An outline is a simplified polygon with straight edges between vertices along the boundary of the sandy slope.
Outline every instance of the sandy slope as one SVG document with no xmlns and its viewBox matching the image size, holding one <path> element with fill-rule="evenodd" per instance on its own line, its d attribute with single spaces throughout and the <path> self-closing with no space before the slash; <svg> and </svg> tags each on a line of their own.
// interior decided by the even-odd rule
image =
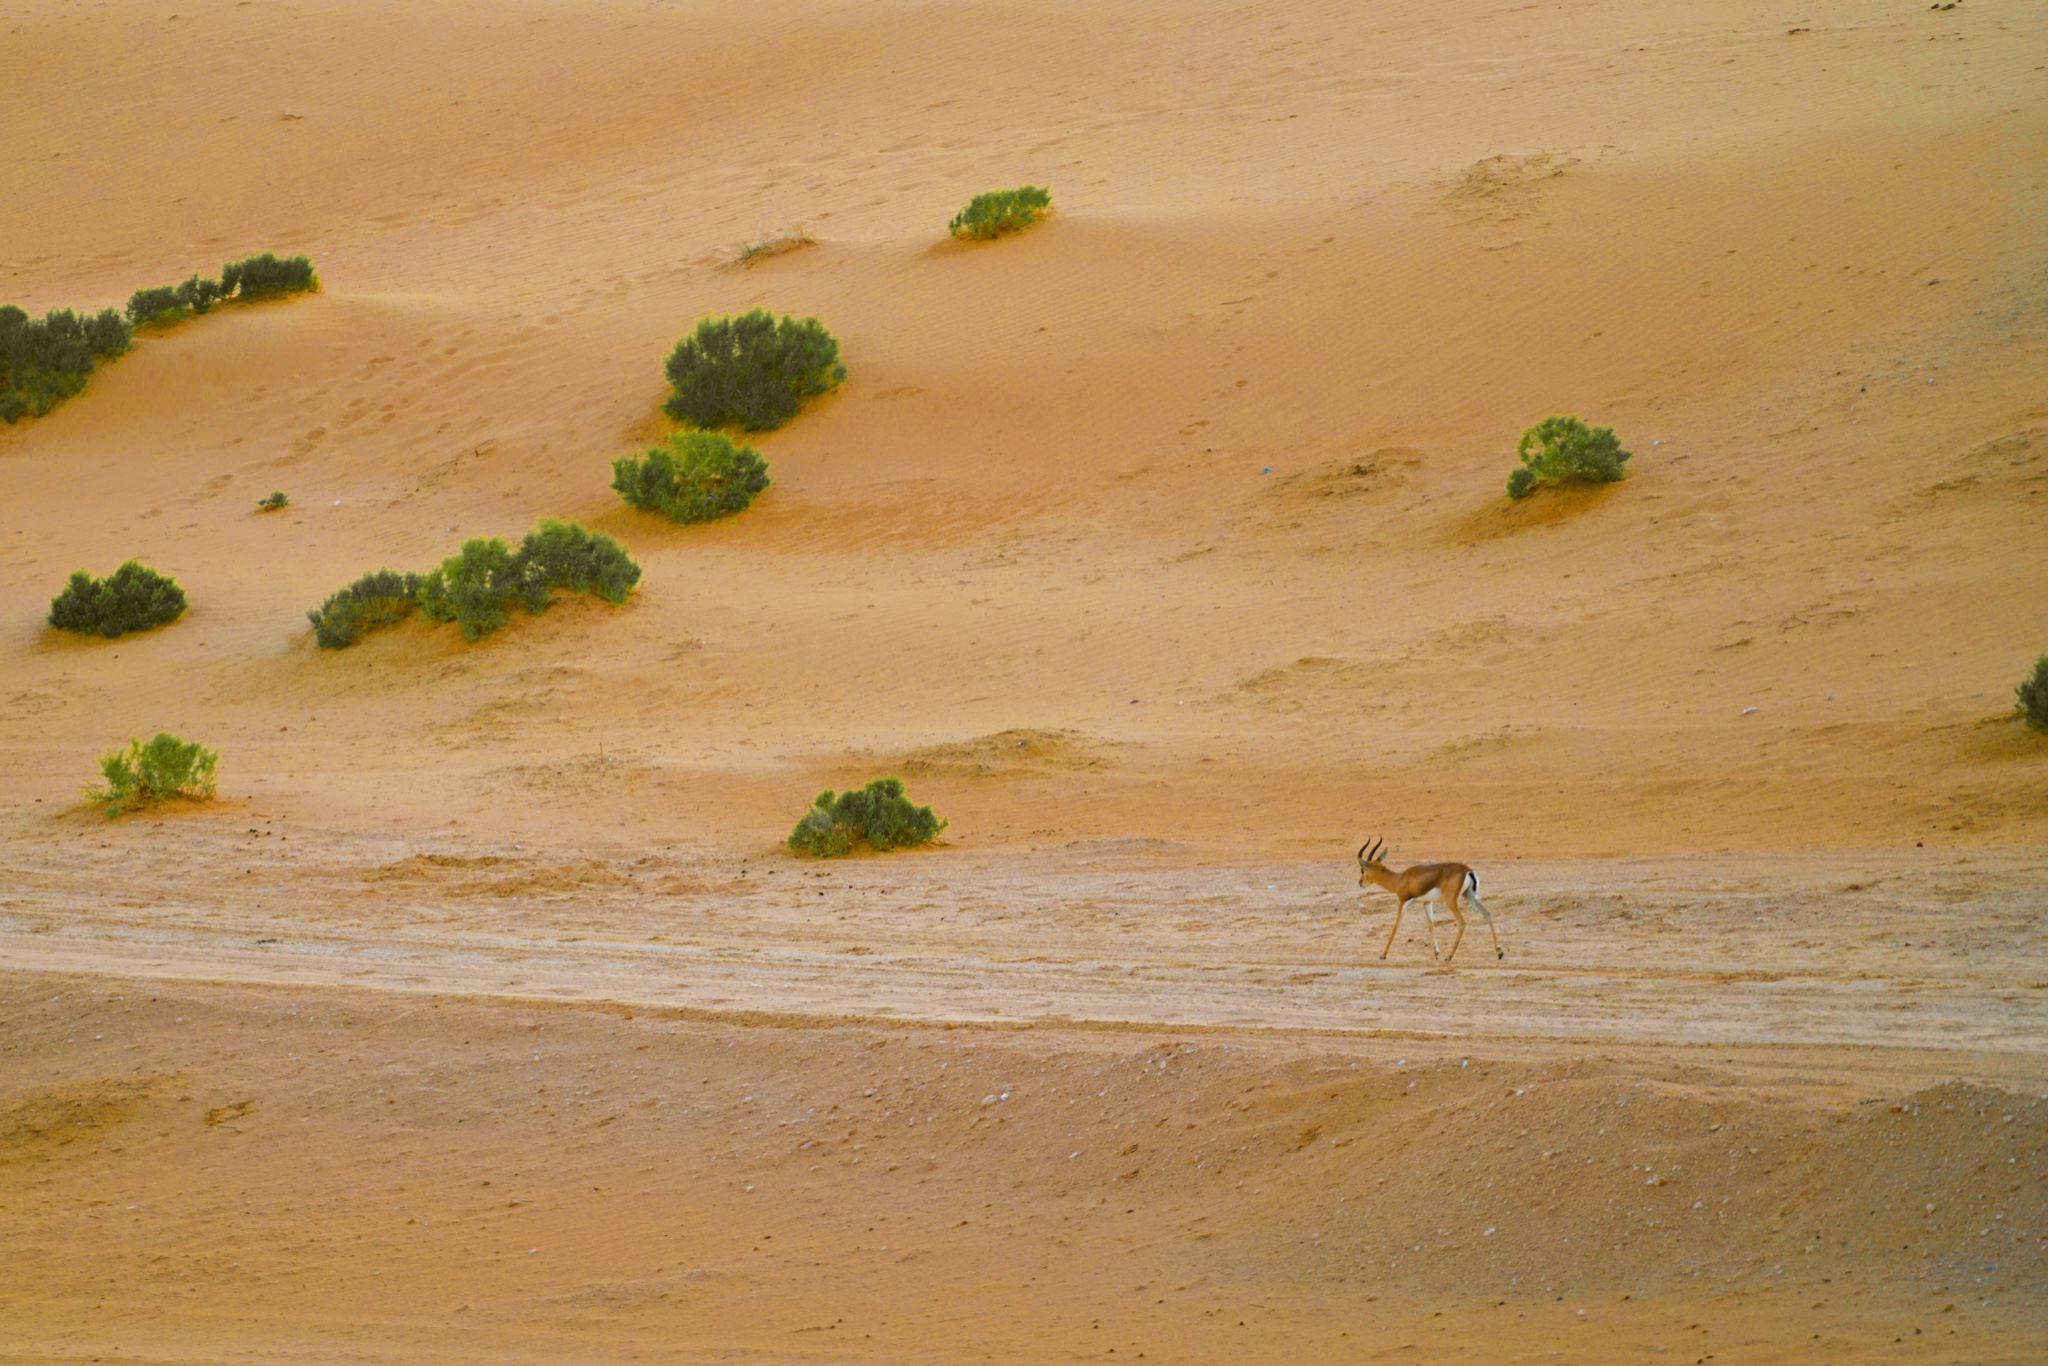
<svg viewBox="0 0 2048 1366">
<path fill-rule="evenodd" d="M 346 1068 L 290 1083 L 258 1054 L 152 1025 L 121 1060 L 62 1047 L 103 996 L 166 993 L 247 1032 L 287 998 L 455 1060 L 447 1010 L 509 1039 L 535 996 L 692 1012 L 693 1047 L 759 1050 L 707 1072 L 739 1096 L 762 1068 L 799 1092 L 837 1083 L 887 1012 L 936 1049 L 947 1022 L 1038 1021 L 1001 1045 L 1056 1071 L 1221 1031 L 1281 1069 L 1393 1066 L 1364 1036 L 1461 1032 L 1471 1056 L 1550 1079 L 1617 1048 L 1600 1086 L 1677 1085 L 1670 1135 L 1700 1130 L 1707 1087 L 1793 1135 L 1765 1049 L 1815 1058 L 1796 1103 L 1853 1118 L 1858 1100 L 1813 1080 L 1851 1067 L 1893 1099 L 1956 1075 L 2018 1097 L 2039 1091 L 2048 955 L 2039 914 L 2048 748 L 2007 718 L 2012 686 L 2048 640 L 2039 522 L 2048 500 L 2048 117 L 2042 16 L 2016 0 L 1916 5 L 920 5 L 56 5 L 0 6 L 0 298 L 94 308 L 254 249 L 310 252 L 325 290 L 148 337 L 51 418 L 0 431 L 0 965 L 7 978 L 4 1208 L 21 1295 L 0 1308 L 0 1354 L 223 1356 L 223 1324 L 250 1359 L 451 1356 L 439 1327 L 336 1349 L 334 1312 L 378 1320 L 377 1286 L 308 1300 L 332 1264 L 274 1264 L 260 1310 L 210 1261 L 110 1318 L 85 1289 L 103 1251 L 79 1201 L 190 1183 L 223 1124 L 153 1127 L 193 1075 L 240 1095 L 371 1086 Z M 697 316 L 756 305 L 821 317 L 843 341 L 848 384 L 760 444 L 777 482 L 744 517 L 682 530 L 619 507 L 608 460 L 659 432 L 660 357 Z M 302 612 L 369 567 L 426 567 L 472 534 L 518 535 L 542 515 L 573 515 L 626 541 L 648 576 L 625 608 L 566 602 L 479 645 L 409 626 L 337 655 L 313 650 Z M 602 1289 L 658 1264 L 491 1281 L 503 1331 L 559 1333 L 534 1356 L 628 1354 L 651 1332 L 683 1359 L 835 1359 L 838 1348 L 734 1335 L 732 1314 L 924 1301 L 928 1269 L 860 1280 L 851 1243 L 819 1235 L 808 1260 L 750 1273 L 687 1331 Z M 873 1360 L 1101 1353 L 1075 1304 L 1109 1308 L 1112 1234 L 1030 1271 L 934 1223 L 919 1236 L 956 1273 L 915 1341 L 877 1334 Z M 1418 925 L 1382 969 L 1343 867 L 1368 830 L 1405 855 L 1478 861 L 1511 955 L 1425 976 Z M 260 1236 L 290 1241 L 393 1178 L 342 1108 L 293 1146 L 251 1129 L 248 1178 L 178 1235 L 179 1256 L 215 1256 L 234 1201 L 271 1201 Z M 775 843 L 814 791 L 897 770 L 954 821 L 939 852 L 824 871 L 789 862 Z M 76 802 L 100 749 L 164 726 L 221 748 L 221 801 L 110 826 Z M 1368 1331 L 1311 1260 L 1277 1250 L 1288 1207 L 1235 1208 L 1190 1185 L 1144 1235 L 1182 1259 L 1181 1215 L 1232 1221 L 1242 1287 L 1333 1333 Z M 58 638 L 41 617 L 67 571 L 133 556 L 175 575 L 195 605 L 174 628 L 112 643 Z M 1520 428 L 1554 410 L 1613 423 L 1636 454 L 1626 483 L 1508 505 L 1500 493 Z M 1610 1354 L 1647 1352 L 1705 1311 L 1687 1268 L 1746 1256 L 1757 1222 L 1626 1262 L 1645 1278 Z M 1741 1315 L 1760 1359 L 1788 1359 L 1866 1312 L 1814 1307 L 1834 1277 L 1879 1283 L 1877 1254 L 1842 1249 Z M 1032 180 L 1054 188 L 1058 217 L 992 248 L 947 243 L 942 223 L 973 190 Z M 445 1084 L 509 1150 L 560 1136 L 452 1062 Z M 1564 1188 L 1534 1258 L 1617 1287 L 1565 1253 L 1605 1196 Z M 936 1211 L 994 1192 L 1022 1150 L 963 1155 Z M 1242 1359 L 1197 1330 L 1208 1307 L 1160 1322 L 1166 1359 Z M 735 243 L 802 220 L 818 245 L 733 270 Z M 90 1160 L 35 1137 L 109 1095 Z M 455 1282 L 458 1245 L 426 1243 L 405 1273 L 436 1294 Z M 640 1147 L 528 1166 L 559 1191 Z M 1753 1045 L 1709 1084 L 1663 1049 Z M 556 1229 L 589 1247 L 622 1212 L 562 1204 Z M 1787 1170 L 1824 1185 L 1869 1153 L 1833 1143 Z M 1013 1198 L 1036 1237 L 1067 1217 L 1054 1183 Z M 1408 1265 L 1404 1305 L 1467 1291 L 1457 1274 Z M 574 1012 L 586 1067 L 617 1067 L 625 1044 Z M 1354 1192 L 1335 1156 L 1286 1188 L 1304 1200 Z M 437 1149 L 431 1182 L 469 1184 L 481 1149 Z M 1989 1309 L 1971 1322 L 1990 1358 L 2028 1337 Z M 309 1151 L 324 1165 L 301 1211 L 274 1208 Z M 853 1184 L 835 1211 L 892 1213 L 885 1188 Z M 1964 1148 L 1902 1130 L 1885 1140 L 1937 1163 Z M 693 1239 L 728 1239 L 738 1207 L 706 1206 Z M 2039 1290 L 2039 1247 L 1992 1296 Z M 1498 1330 L 1452 1314 L 1458 1344 L 1498 1345 Z M 1271 1360 L 1310 1354 L 1268 1322 Z M 1841 1345 L 1870 1360 L 1903 1331 Z"/>
<path fill-rule="evenodd" d="M 765 1027 L 677 1020 L 674 1013 L 423 999 L 383 1006 L 332 993 L 9 978 L 0 985 L 10 1072 L 27 1093 L 0 1109 L 5 1344 L 11 1360 L 602 1360 L 820 1362 L 1149 1360 L 2028 1361 L 2039 1357 L 2048 1100 L 1930 1078 L 1844 1050 L 1629 1051 L 1567 1060 L 1445 1046 L 1091 1032 Z"/>
</svg>

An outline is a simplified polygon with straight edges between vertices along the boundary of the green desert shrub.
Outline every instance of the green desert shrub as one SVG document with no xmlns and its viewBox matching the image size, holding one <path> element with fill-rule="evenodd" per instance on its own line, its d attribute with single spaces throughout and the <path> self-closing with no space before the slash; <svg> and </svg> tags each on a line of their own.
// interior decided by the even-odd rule
<svg viewBox="0 0 2048 1366">
<path fill-rule="evenodd" d="M 422 580 L 416 596 L 421 612 L 428 621 L 455 621 L 465 638 L 472 642 L 502 626 L 506 620 L 505 610 L 515 585 L 510 548 L 502 538 L 473 538 Z"/>
<path fill-rule="evenodd" d="M 269 252 L 223 265 L 218 281 L 195 274 L 178 285 L 151 287 L 136 291 L 127 303 L 127 319 L 134 325 L 169 325 L 207 312 L 218 302 L 234 298 L 252 300 L 317 289 L 318 282 L 309 259 L 303 255 L 282 259 Z"/>
<path fill-rule="evenodd" d="M 987 240 L 1028 227 L 1040 216 L 1049 211 L 1051 203 L 1049 191 L 1041 187 L 1027 185 L 1016 189 L 977 194 L 948 224 L 952 237 L 963 240 Z"/>
<path fill-rule="evenodd" d="M 618 542 L 600 533 L 593 533 L 571 521 L 547 519 L 525 537 L 516 551 L 500 538 L 474 538 L 419 582 L 416 597 L 421 613 L 428 621 L 452 621 L 472 643 L 506 624 L 508 608 L 515 599 L 530 615 L 544 612 L 555 589 L 594 593 L 615 605 L 622 603 L 643 573 Z"/>
<path fill-rule="evenodd" d="M 381 569 L 368 574 L 330 596 L 320 607 L 307 613 L 320 649 L 340 649 L 354 643 L 366 632 L 398 621 L 415 612 L 421 580 L 418 574 Z"/>
<path fill-rule="evenodd" d="M 131 296 L 126 306 L 127 319 L 135 326 L 169 323 L 180 320 L 185 316 L 178 297 L 178 289 L 172 285 L 138 289 Z"/>
<path fill-rule="evenodd" d="M 617 541 L 601 533 L 593 533 L 571 520 L 545 519 L 527 535 L 512 557 L 517 592 L 524 610 L 533 615 L 545 611 L 554 590 L 593 593 L 615 606 L 623 602 L 643 573 Z"/>
<path fill-rule="evenodd" d="M 678 522 L 689 523 L 711 520 L 743 510 L 770 482 L 766 464 L 752 447 L 739 445 L 716 432 L 683 431 L 670 434 L 665 444 L 647 449 L 644 458 L 626 454 L 613 461 L 613 488 L 630 506 L 662 513 Z"/>
<path fill-rule="evenodd" d="M 174 289 L 179 306 L 194 314 L 205 314 L 224 293 L 219 282 L 203 278 L 196 273 Z"/>
<path fill-rule="evenodd" d="M 679 341 L 666 361 L 665 372 L 673 391 L 663 408 L 671 415 L 703 429 L 737 424 L 750 431 L 775 429 L 795 414 L 804 398 L 827 392 L 845 378 L 845 367 L 838 361 L 838 343 L 816 318 L 775 320 L 766 310 L 757 309 L 737 317 L 700 320 L 693 334 Z"/>
<path fill-rule="evenodd" d="M 107 752 L 99 761 L 105 787 L 86 789 L 87 799 L 102 804 L 108 817 L 174 798 L 203 801 L 214 797 L 217 752 L 196 743 L 187 743 L 167 732 L 159 732 L 148 743 L 132 739 L 124 749 Z"/>
<path fill-rule="evenodd" d="M 820 793 L 785 841 L 792 851 L 824 857 L 848 852 L 855 840 L 864 838 L 878 852 L 930 843 L 949 823 L 936 817 L 929 806 L 917 807 L 904 797 L 903 782 L 891 776 L 871 780 L 864 788 L 836 793 L 830 790 Z"/>
<path fill-rule="evenodd" d="M 96 363 L 122 354 L 130 345 L 131 329 L 118 313 L 110 310 L 84 316 L 67 309 L 52 309 L 42 319 L 33 319 L 16 305 L 0 306 L 0 419 L 11 424 L 26 416 L 44 416 L 66 398 L 82 390 Z"/>
<path fill-rule="evenodd" d="M 2042 655 L 2037 660 L 2031 675 L 2016 688 L 2016 710 L 2029 726 L 2038 729 L 2048 730 L 2048 655 Z"/>
<path fill-rule="evenodd" d="M 274 491 L 258 501 L 257 508 L 262 511 L 270 511 L 283 509 L 289 505 L 290 499 L 288 495 L 282 491 Z"/>
<path fill-rule="evenodd" d="M 280 259 L 272 253 L 265 253 L 223 266 L 219 288 L 221 295 L 250 299 L 317 290 L 319 282 L 309 258 L 303 255 Z"/>
<path fill-rule="evenodd" d="M 1551 416 L 1524 432 L 1516 448 L 1522 465 L 1511 473 L 1506 486 L 1509 498 L 1520 499 L 1542 484 L 1573 482 L 1614 482 L 1623 478 L 1631 452 L 1621 448 L 1611 427 L 1591 427 L 1575 415 Z"/>
<path fill-rule="evenodd" d="M 94 579 L 86 569 L 73 572 L 64 590 L 52 600 L 48 621 L 57 629 L 109 637 L 148 629 L 173 621 L 187 609 L 186 593 L 172 580 L 130 559 L 104 580 Z"/>
<path fill-rule="evenodd" d="M 283 260 L 267 253 L 224 265 L 218 282 L 195 274 L 179 284 L 138 289 L 128 299 L 124 316 L 111 308 L 89 316 L 58 308 L 37 321 L 15 305 L 0 306 L 0 420 L 11 424 L 27 416 L 43 416 L 67 398 L 81 391 L 96 362 L 118 356 L 130 348 L 134 326 L 169 325 L 208 311 L 218 302 L 234 297 L 252 299 L 319 288 L 309 259 L 301 255 Z"/>
</svg>

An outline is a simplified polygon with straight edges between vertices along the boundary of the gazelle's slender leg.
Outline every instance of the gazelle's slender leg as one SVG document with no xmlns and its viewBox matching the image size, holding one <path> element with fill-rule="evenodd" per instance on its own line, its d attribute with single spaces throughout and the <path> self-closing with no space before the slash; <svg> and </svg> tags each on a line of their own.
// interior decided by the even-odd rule
<svg viewBox="0 0 2048 1366">
<path fill-rule="evenodd" d="M 1431 895 L 1425 895 L 1422 899 L 1422 903 L 1429 929 L 1429 936 L 1432 946 L 1433 953 L 1437 959 L 1441 961 L 1443 957 L 1438 941 L 1434 933 L 1434 919 Z"/>
<path fill-rule="evenodd" d="M 1478 911 L 1488 925 L 1496 950 L 1497 959 L 1504 959 L 1504 951 L 1499 942 L 1496 928 L 1488 910 L 1477 897 L 1467 894 L 1465 899 L 1472 907 Z"/>
<path fill-rule="evenodd" d="M 1396 914 L 1385 945 L 1380 956 L 1382 960 L 1386 959 L 1393 943 L 1407 902 L 1405 898 L 1397 898 Z"/>
<path fill-rule="evenodd" d="M 1449 953 L 1446 957 L 1446 962 L 1454 958 L 1466 928 L 1465 919 L 1455 892 L 1444 899 L 1456 923 L 1456 933 Z"/>
</svg>

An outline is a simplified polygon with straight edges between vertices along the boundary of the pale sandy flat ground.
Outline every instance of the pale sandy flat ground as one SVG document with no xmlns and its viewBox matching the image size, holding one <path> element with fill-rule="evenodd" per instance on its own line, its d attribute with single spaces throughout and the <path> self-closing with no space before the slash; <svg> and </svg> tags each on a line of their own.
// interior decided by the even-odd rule
<svg viewBox="0 0 2048 1366">
<path fill-rule="evenodd" d="M 95 308 L 259 249 L 312 254 L 323 292 L 150 335 L 53 416 L 0 431 L 0 1360 L 47 1362 L 2031 1361 L 2048 1351 L 2048 742 L 2010 721 L 2011 688 L 2048 643 L 2048 21 L 2030 4 L 1205 5 L 33 3 L 0 4 L 0 301 Z M 842 341 L 847 384 L 759 443 L 776 482 L 742 517 L 681 529 L 619 505 L 608 461 L 660 433 L 661 357 L 698 317 L 754 306 L 821 318 Z M 371 567 L 426 568 L 471 535 L 517 536 L 543 515 L 571 515 L 626 542 L 647 576 L 626 607 L 567 601 L 476 646 L 413 624 L 322 654 L 303 611 Z M 1478 866 L 1507 957 L 1476 926 L 1445 968 L 1413 915 L 1383 964 L 1389 902 L 1359 899 L 1347 860 L 1375 832 L 1404 860 L 1461 857 Z M 777 845 L 812 794 L 886 771 L 953 821 L 935 851 L 815 865 Z M 222 751 L 220 799 L 108 823 L 77 797 L 104 748 L 163 727 Z M 178 578 L 194 606 L 170 629 L 111 642 L 57 636 L 42 617 L 67 572 L 134 556 Z M 1509 504 L 1500 494 L 1520 429 L 1557 410 L 1612 424 L 1636 455 L 1623 484 Z M 994 246 L 952 245 L 942 225 L 975 190 L 1048 184 L 1059 215 Z M 801 222 L 817 245 L 733 269 L 738 243 Z"/>
</svg>

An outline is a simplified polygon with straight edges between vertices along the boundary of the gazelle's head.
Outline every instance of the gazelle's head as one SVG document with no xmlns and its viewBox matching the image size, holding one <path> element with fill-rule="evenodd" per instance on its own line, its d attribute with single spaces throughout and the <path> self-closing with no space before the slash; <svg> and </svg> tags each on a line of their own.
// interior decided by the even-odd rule
<svg viewBox="0 0 2048 1366">
<path fill-rule="evenodd" d="M 1358 857 L 1360 873 L 1360 886 L 1369 884 L 1373 871 L 1387 872 L 1384 860 L 1385 845 L 1383 840 L 1370 841 L 1359 850 Z"/>
</svg>

